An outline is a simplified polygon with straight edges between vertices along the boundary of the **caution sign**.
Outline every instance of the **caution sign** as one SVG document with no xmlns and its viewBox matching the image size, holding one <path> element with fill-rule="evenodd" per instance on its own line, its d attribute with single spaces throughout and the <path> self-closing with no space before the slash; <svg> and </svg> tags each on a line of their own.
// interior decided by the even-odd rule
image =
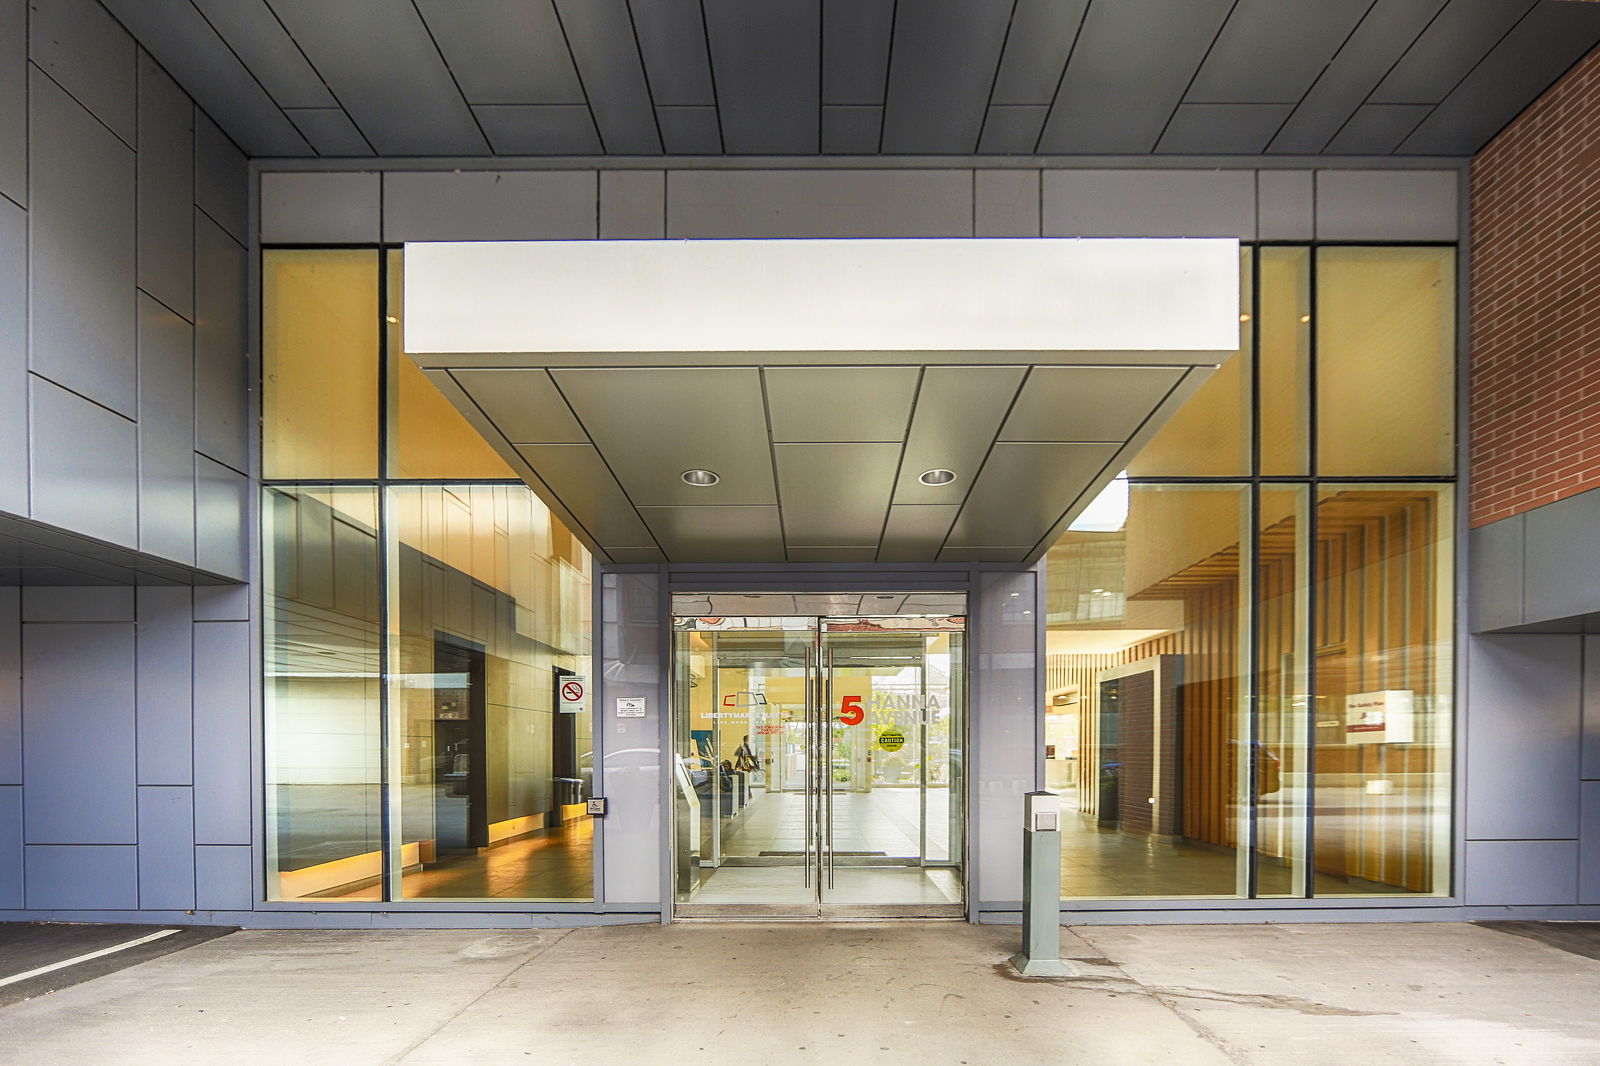
<svg viewBox="0 0 1600 1066">
<path fill-rule="evenodd" d="M 879 747 L 888 752 L 896 752 L 904 746 L 906 739 L 903 733 L 896 729 L 888 729 L 878 734 L 877 741 Z"/>
<path fill-rule="evenodd" d="M 567 676 L 560 679 L 559 688 L 559 712 L 564 713 L 575 714 L 584 712 L 587 705 L 587 691 L 586 678 L 581 676 Z"/>
</svg>

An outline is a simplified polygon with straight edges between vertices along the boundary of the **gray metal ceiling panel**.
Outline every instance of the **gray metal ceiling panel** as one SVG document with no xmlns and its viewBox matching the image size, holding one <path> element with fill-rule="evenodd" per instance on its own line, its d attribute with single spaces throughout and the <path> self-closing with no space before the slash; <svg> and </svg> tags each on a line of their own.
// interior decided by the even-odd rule
<svg viewBox="0 0 1600 1066">
<path fill-rule="evenodd" d="M 1372 92 L 1366 103 L 1437 103 L 1443 100 L 1481 59 L 1537 4 L 1538 0 L 1451 0 L 1428 26 Z"/>
<path fill-rule="evenodd" d="M 490 105 L 473 107 L 472 111 L 496 155 L 591 155 L 601 152 L 601 143 L 590 109 L 582 103 L 553 105 Z"/>
<path fill-rule="evenodd" d="M 543 368 L 498 370 L 453 370 L 448 373 L 472 399 L 506 439 L 513 444 L 589 443 L 589 439 Z"/>
<path fill-rule="evenodd" d="M 316 153 L 320 157 L 362 157 L 375 155 L 373 150 L 356 128 L 346 112 L 337 107 L 319 108 L 292 108 L 284 111 Z"/>
<path fill-rule="evenodd" d="M 896 505 L 890 507 L 877 559 L 881 561 L 924 561 L 934 557 L 943 543 L 960 508 L 959 504 L 943 505 Z"/>
<path fill-rule="evenodd" d="M 920 373 L 914 367 L 789 367 L 764 370 L 772 438 L 776 443 L 834 442 L 898 442 L 904 440 Z"/>
<path fill-rule="evenodd" d="M 703 15 L 698 0 L 631 0 L 630 7 L 653 101 L 658 106 L 714 105 L 716 101 L 711 79 Z"/>
<path fill-rule="evenodd" d="M 1314 154 L 1321 151 L 1447 0 L 1378 0 L 1326 68 L 1322 72 L 1268 148 L 1268 152 Z"/>
<path fill-rule="evenodd" d="M 1600 3 L 1543 3 L 1536 7 L 1400 145 L 1398 154 L 1432 154 L 1469 155 L 1477 151 L 1518 114 L 1524 106 L 1600 42 Z"/>
<path fill-rule="evenodd" d="M 1086 13 L 1089 0 L 1017 0 L 991 96 L 994 105 L 1049 105 L 1052 101 Z"/>
<path fill-rule="evenodd" d="M 704 169 L 671 171 L 667 180 L 667 237 L 672 238 L 841 238 L 970 236 L 973 180 L 971 169 L 905 170 L 858 169 L 741 171 Z"/>
<path fill-rule="evenodd" d="M 1233 4 L 1233 0 L 1119 0 L 1115 3 L 1091 4 L 1041 139 L 1040 152 L 1063 154 L 1142 154 L 1152 150 Z"/>
<path fill-rule="evenodd" d="M 722 142 L 717 108 L 697 106 L 690 107 L 663 106 L 656 109 L 664 150 L 671 155 L 718 155 L 722 153 Z"/>
<path fill-rule="evenodd" d="M 930 367 L 924 372 L 893 503 L 898 504 L 958 504 L 966 494 L 1014 399 L 1027 368 L 1016 367 Z M 949 485 L 932 487 L 919 483 L 920 473 L 938 467 L 956 472 L 957 480 Z"/>
<path fill-rule="evenodd" d="M 624 0 L 556 0 L 556 6 L 599 130 L 604 151 L 611 154 L 656 155 L 662 150 L 641 58 L 639 54 L 629 11 Z"/>
<path fill-rule="evenodd" d="M 541 480 L 557 495 L 563 504 L 605 548 L 652 546 L 654 541 L 638 514 L 595 449 L 587 444 L 523 445 L 517 449 Z"/>
<path fill-rule="evenodd" d="M 778 444 L 774 448 L 784 532 L 787 545 L 846 546 L 876 545 L 881 534 L 901 452 L 899 443 L 867 444 Z"/>
<path fill-rule="evenodd" d="M 418 0 L 416 5 L 467 101 L 472 104 L 582 104 L 586 102 L 562 29 L 549 0 L 472 0 L 471 4 L 456 0 Z"/>
<path fill-rule="evenodd" d="M 887 154 L 922 153 L 969 153 L 975 152 L 1015 0 L 925 0 L 896 7 L 881 151 Z"/>
<path fill-rule="evenodd" d="M 1130 438 L 1185 374 L 1184 370 L 1164 368 L 1113 368 L 1035 367 L 1028 377 L 998 437 L 1003 441 L 1098 442 L 1122 443 Z"/>
<path fill-rule="evenodd" d="M 996 443 L 953 526 L 947 547 L 970 547 L 1027 542 L 1030 548 L 1056 524 L 1065 510 L 1099 474 L 1120 449 L 1121 444 L 1047 443 Z"/>
<path fill-rule="evenodd" d="M 378 0 L 341 0 L 333 5 L 323 0 L 271 0 L 273 8 L 370 143 L 383 155 L 482 155 L 489 148 L 414 6 Z"/>
<path fill-rule="evenodd" d="M 824 0 L 822 38 L 822 100 L 825 104 L 882 106 L 885 99 L 891 35 L 895 6 L 894 0 Z"/>
<path fill-rule="evenodd" d="M 883 108 L 879 106 L 826 106 L 822 107 L 821 128 L 821 152 L 825 155 L 847 155 L 876 154 L 879 149 Z"/>
<path fill-rule="evenodd" d="M 704 0 L 718 100 L 723 114 L 722 125 L 724 143 L 729 154 L 816 154 L 820 143 L 820 0 L 766 0 L 754 4 L 744 0 Z"/>
<path fill-rule="evenodd" d="M 978 146 L 978 154 L 996 154 L 1029 155 L 1036 150 L 1043 124 L 1049 109 L 1042 106 L 994 106 L 989 108 Z"/>
<path fill-rule="evenodd" d="M 339 106 L 304 55 L 263 0 L 193 0 L 194 5 L 278 104 L 282 108 L 327 108 Z"/>
<path fill-rule="evenodd" d="M 1433 109 L 1432 105 L 1374 104 L 1361 106 L 1334 138 L 1323 149 L 1330 154 L 1367 155 L 1386 155 L 1392 153 L 1399 145 Z"/>
<path fill-rule="evenodd" d="M 1369 9 L 1373 0 L 1239 0 L 1184 98 L 1190 103 L 1297 103 Z"/>
<path fill-rule="evenodd" d="M 791 545 L 786 551 L 790 562 L 873 562 L 876 557 L 877 549 L 876 545 L 853 547 L 812 547 Z"/>
<path fill-rule="evenodd" d="M 781 535 L 778 508 L 774 506 L 667 506 L 640 508 L 641 514 L 673 562 L 777 562 L 785 559 Z"/>
<path fill-rule="evenodd" d="M 1031 547 L 1004 546 L 988 547 L 949 546 L 941 550 L 938 556 L 938 562 L 971 562 L 1014 563 L 1023 562 L 1031 551 Z"/>
<path fill-rule="evenodd" d="M 553 370 L 551 374 L 632 500 L 639 505 L 776 504 L 776 496 L 759 372 L 752 368 L 599 369 Z M 685 470 L 707 468 L 721 475 L 721 483 L 705 488 L 686 485 L 679 477 Z"/>
<path fill-rule="evenodd" d="M 236 143 L 252 156 L 304 156 L 312 154 L 308 144 L 284 113 L 188 0 L 106 0 L 105 5 Z"/>
<path fill-rule="evenodd" d="M 1261 153 L 1293 109 L 1291 104 L 1186 104 L 1179 105 L 1155 150 L 1159 154 L 1181 154 L 1202 155 L 1221 154 L 1254 155 Z"/>
<path fill-rule="evenodd" d="M 612 548 L 607 551 L 613 562 L 619 564 L 652 564 L 668 562 L 665 554 L 657 548 L 636 547 L 638 548 Z"/>
</svg>

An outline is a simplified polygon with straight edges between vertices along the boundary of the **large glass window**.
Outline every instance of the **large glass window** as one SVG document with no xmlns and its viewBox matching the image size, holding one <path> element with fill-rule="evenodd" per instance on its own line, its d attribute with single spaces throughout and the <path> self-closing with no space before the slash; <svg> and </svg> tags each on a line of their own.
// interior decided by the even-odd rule
<svg viewBox="0 0 1600 1066">
<path fill-rule="evenodd" d="M 399 250 L 284 249 L 264 251 L 265 392 L 263 525 L 269 898 L 353 903 L 442 899 L 584 901 L 594 899 L 593 824 L 585 809 L 595 760 L 589 702 L 560 696 L 591 673 L 591 561 L 586 551 L 400 350 Z M 378 462 L 385 439 L 390 453 L 385 477 Z"/>
<path fill-rule="evenodd" d="M 1247 249 L 1247 275 L 1255 277 L 1252 323 L 1234 369 L 1224 366 L 1194 398 L 1214 440 L 1254 439 L 1253 455 L 1237 467 L 1218 467 L 1215 448 L 1169 448 L 1165 429 L 1047 554 L 1046 782 L 1064 797 L 1063 890 L 1068 898 L 1382 896 L 1449 893 L 1452 752 L 1454 249 L 1437 247 L 1266 247 Z M 1216 400 L 1216 382 L 1254 381 L 1256 420 Z M 1187 407 L 1173 425 L 1195 424 Z"/>
</svg>

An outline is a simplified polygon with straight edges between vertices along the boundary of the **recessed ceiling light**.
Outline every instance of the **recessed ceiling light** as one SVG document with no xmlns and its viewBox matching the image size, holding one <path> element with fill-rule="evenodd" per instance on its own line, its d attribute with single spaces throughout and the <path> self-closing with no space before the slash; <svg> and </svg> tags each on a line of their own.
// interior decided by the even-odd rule
<svg viewBox="0 0 1600 1066">
<path fill-rule="evenodd" d="M 682 473 L 681 477 L 684 482 L 694 487 L 710 487 L 720 482 L 720 476 L 712 471 L 704 469 L 690 469 Z"/>
<path fill-rule="evenodd" d="M 923 471 L 918 480 L 923 484 L 929 486 L 941 486 L 949 484 L 956 480 L 957 475 L 951 470 L 939 468 Z"/>
</svg>

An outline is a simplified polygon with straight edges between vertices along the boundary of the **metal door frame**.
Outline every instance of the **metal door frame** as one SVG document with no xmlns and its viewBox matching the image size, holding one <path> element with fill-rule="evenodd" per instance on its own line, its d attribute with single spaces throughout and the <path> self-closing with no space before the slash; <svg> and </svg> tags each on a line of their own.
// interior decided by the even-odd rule
<svg viewBox="0 0 1600 1066">
<path fill-rule="evenodd" d="M 959 689 L 962 712 L 959 738 L 963 761 L 959 793 L 961 817 L 960 848 L 951 842 L 952 859 L 959 864 L 962 900 L 947 904 L 827 903 L 824 890 L 832 885 L 835 857 L 832 845 L 833 666 L 831 648 L 824 663 L 825 622 L 848 617 L 828 615 L 789 615 L 812 619 L 813 644 L 806 661 L 804 733 L 807 737 L 803 871 L 804 884 L 812 889 L 813 899 L 805 903 L 700 903 L 677 901 L 675 887 L 666 898 L 669 920 L 725 919 L 830 920 L 893 918 L 967 918 L 971 901 L 969 836 L 971 787 L 969 760 L 972 713 L 970 703 L 971 641 L 970 593 L 957 589 L 969 602 L 964 619 L 960 677 L 951 679 L 952 690 Z M 664 772 L 670 779 L 681 741 L 675 618 L 669 596 L 665 607 L 671 659 L 668 670 L 669 745 Z M 670 814 L 670 849 L 664 860 L 669 870 L 676 867 L 680 845 L 676 817 Z M 926 810 L 922 811 L 919 852 L 926 859 Z M 926 726 L 921 731 L 925 808 L 926 756 Z M 924 661 L 920 687 L 926 690 L 926 665 Z M 849 617 L 909 617 L 901 615 L 858 615 Z M 720 810 L 712 812 L 714 826 L 720 818 Z M 712 797 L 720 803 L 720 793 L 713 787 Z"/>
</svg>

